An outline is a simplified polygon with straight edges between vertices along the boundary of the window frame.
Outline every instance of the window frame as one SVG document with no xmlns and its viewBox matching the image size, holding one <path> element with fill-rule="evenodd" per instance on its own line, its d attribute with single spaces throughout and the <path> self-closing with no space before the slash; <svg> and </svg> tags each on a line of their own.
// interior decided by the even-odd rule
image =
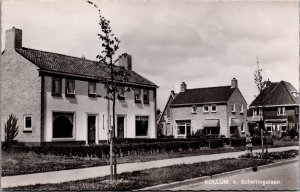
<svg viewBox="0 0 300 192">
<path fill-rule="evenodd" d="M 176 121 L 176 125 L 177 133 L 178 136 L 187 136 L 187 128 L 189 125 L 191 132 L 192 130 L 191 121 L 189 120 L 185 121 Z M 180 126 L 184 126 L 184 132 L 183 134 L 179 132 L 179 128 L 178 127 Z"/>
<path fill-rule="evenodd" d="M 216 113 L 217 111 L 217 105 L 216 104 L 212 104 L 211 107 L 211 111 L 212 113 Z M 213 106 L 215 106 L 215 110 L 213 110 Z"/>
<path fill-rule="evenodd" d="M 52 127 L 51 132 L 52 130 L 52 135 L 51 137 L 52 141 L 74 141 L 76 137 L 75 135 L 76 133 L 76 115 L 75 111 L 52 111 L 52 125 L 51 125 Z M 55 113 L 62 114 L 71 114 L 73 115 L 72 120 L 72 126 L 73 124 L 72 133 L 72 137 L 54 137 L 53 135 L 54 129 L 53 125 L 54 121 L 54 115 Z"/>
<path fill-rule="evenodd" d="M 31 132 L 32 130 L 32 126 L 33 128 L 32 123 L 32 115 L 30 114 L 27 114 L 23 115 L 23 131 L 26 132 L 26 131 Z M 30 118 L 30 122 L 31 126 L 30 127 L 26 127 L 26 118 L 30 117 L 28 118 Z"/>
<path fill-rule="evenodd" d="M 281 116 L 282 115 L 286 115 L 286 108 L 284 107 L 278 107 L 277 110 L 277 115 Z"/>
<path fill-rule="evenodd" d="M 95 82 L 88 82 L 88 96 L 91 97 L 96 97 L 97 95 L 97 83 Z M 92 86 L 90 85 L 94 86 L 94 88 L 95 92 L 91 92 L 90 86 Z"/>
<path fill-rule="evenodd" d="M 209 113 L 209 105 L 204 105 L 203 108 L 203 113 Z M 204 109 L 207 107 L 207 110 Z"/>
<path fill-rule="evenodd" d="M 232 113 L 236 113 L 236 106 L 234 102 L 232 105 L 231 103 L 231 111 Z"/>
<path fill-rule="evenodd" d="M 118 91 L 118 100 L 125 100 L 126 96 L 125 98 L 125 87 L 123 86 L 119 86 L 117 87 Z M 120 94 L 121 93 L 123 94 Z"/>
<path fill-rule="evenodd" d="M 141 115 L 136 115 L 135 118 L 135 137 L 138 138 L 142 138 L 149 137 L 149 121 L 150 123 L 149 118 L 149 116 Z M 147 134 L 145 135 L 137 135 L 137 119 L 139 118 L 147 118 Z M 142 121 L 141 119 L 140 121 Z"/>
<path fill-rule="evenodd" d="M 150 90 L 146 89 L 143 89 L 143 103 L 145 104 L 149 104 L 150 102 Z M 145 101 L 145 95 L 147 95 L 147 99 Z M 146 93 L 148 94 L 145 94 Z"/>
<path fill-rule="evenodd" d="M 192 112 L 191 110 L 192 114 L 197 114 L 197 106 L 195 105 L 192 106 Z"/>
<path fill-rule="evenodd" d="M 240 107 L 240 114 L 243 114 L 244 112 L 244 104 L 241 104 Z"/>
<path fill-rule="evenodd" d="M 65 93 L 66 97 L 75 97 L 75 80 L 73 79 L 65 79 Z M 72 83 L 73 85 L 73 92 L 69 92 L 68 87 L 68 83 Z"/>
<path fill-rule="evenodd" d="M 141 91 L 141 89 L 137 88 L 135 88 L 134 91 L 134 97 L 135 103 L 141 103 L 142 102 L 141 99 L 141 94 L 142 96 Z M 138 96 L 139 94 L 139 98 L 135 97 L 137 96 L 137 91 L 139 92 Z"/>
<path fill-rule="evenodd" d="M 51 94 L 52 96 L 56 96 L 61 97 L 62 95 L 62 78 L 56 77 L 52 77 L 51 84 Z M 58 89 L 60 90 L 56 91 L 54 90 L 55 86 L 55 82 L 58 81 Z"/>
</svg>

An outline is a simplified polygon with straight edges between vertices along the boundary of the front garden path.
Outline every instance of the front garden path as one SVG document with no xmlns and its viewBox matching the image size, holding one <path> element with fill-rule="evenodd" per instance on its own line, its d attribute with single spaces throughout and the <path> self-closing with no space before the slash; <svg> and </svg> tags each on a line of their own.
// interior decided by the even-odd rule
<svg viewBox="0 0 300 192">
<path fill-rule="evenodd" d="M 1 177 L 1 187 L 4 188 L 20 186 L 40 184 L 53 183 L 58 183 L 77 180 L 81 180 L 91 178 L 102 177 L 110 174 L 110 169 L 109 165 L 107 166 L 102 166 L 86 168 L 78 169 L 66 170 L 49 172 L 29 174 L 23 175 L 11 176 Z M 207 161 L 217 160 L 221 159 L 230 158 L 236 158 L 240 155 L 244 154 L 246 151 L 235 152 L 223 153 L 207 155 L 184 157 L 169 159 L 159 160 L 144 162 L 129 163 L 123 164 L 119 164 L 117 172 L 119 173 L 137 171 L 146 169 L 164 167 L 179 164 L 189 164 Z M 291 146 L 287 147 L 272 148 L 268 149 L 269 152 L 276 151 L 299 150 L 299 146 Z M 259 152 L 262 150 L 255 150 L 252 152 Z"/>
</svg>

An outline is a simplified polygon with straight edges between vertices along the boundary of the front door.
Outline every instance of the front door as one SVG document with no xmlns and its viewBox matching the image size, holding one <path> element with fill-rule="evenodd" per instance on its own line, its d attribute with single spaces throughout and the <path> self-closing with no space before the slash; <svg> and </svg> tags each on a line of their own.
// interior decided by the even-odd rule
<svg viewBox="0 0 300 192">
<path fill-rule="evenodd" d="M 90 116 L 89 114 L 88 119 L 88 144 L 94 144 L 96 139 L 95 137 L 96 135 L 96 116 Z"/>
<path fill-rule="evenodd" d="M 124 116 L 118 116 L 117 119 L 117 138 L 124 138 L 124 118 L 125 120 Z"/>
</svg>

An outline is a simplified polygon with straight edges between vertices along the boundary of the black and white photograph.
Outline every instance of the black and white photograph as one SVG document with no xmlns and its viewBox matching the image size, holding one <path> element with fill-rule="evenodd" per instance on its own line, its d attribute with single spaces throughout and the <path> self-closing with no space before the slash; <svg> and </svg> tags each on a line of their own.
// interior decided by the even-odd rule
<svg viewBox="0 0 300 192">
<path fill-rule="evenodd" d="M 299 46 L 299 0 L 293 0 L 71 0 L 2 0 L 0 4 L 1 10 L 0 105 L 1 151 L 1 191 L 299 191 Z"/>
</svg>

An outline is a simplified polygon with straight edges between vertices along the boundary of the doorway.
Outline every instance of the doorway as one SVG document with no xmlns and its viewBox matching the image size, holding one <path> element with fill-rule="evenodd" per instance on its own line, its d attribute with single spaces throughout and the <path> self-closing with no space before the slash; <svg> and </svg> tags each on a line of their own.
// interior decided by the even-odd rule
<svg viewBox="0 0 300 192">
<path fill-rule="evenodd" d="M 88 144 L 95 144 L 96 138 L 96 116 L 94 115 L 88 115 Z"/>
<path fill-rule="evenodd" d="M 124 138 L 124 133 L 125 121 L 125 117 L 123 116 L 117 116 L 117 138 Z"/>
</svg>

